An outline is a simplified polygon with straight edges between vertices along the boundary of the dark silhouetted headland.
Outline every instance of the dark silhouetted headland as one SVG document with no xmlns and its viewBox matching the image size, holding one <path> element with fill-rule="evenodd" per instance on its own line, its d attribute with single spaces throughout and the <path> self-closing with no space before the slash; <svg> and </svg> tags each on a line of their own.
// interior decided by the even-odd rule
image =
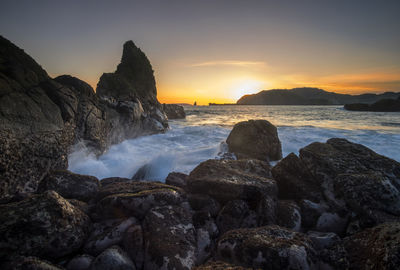
<svg viewBox="0 0 400 270">
<path fill-rule="evenodd" d="M 256 94 L 242 96 L 237 102 L 238 105 L 342 105 L 350 103 L 366 103 L 368 104 L 376 102 L 381 99 L 393 99 L 400 97 L 400 93 L 388 92 L 381 94 L 363 94 L 359 95 L 341 94 L 326 91 L 322 89 L 303 87 L 305 88 L 281 89 L 264 90 Z"/>
</svg>

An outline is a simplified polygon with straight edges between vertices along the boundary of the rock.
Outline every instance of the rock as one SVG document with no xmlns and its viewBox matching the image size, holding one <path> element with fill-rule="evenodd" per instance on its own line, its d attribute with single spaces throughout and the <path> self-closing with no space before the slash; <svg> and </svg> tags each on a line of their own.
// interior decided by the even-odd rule
<svg viewBox="0 0 400 270">
<path fill-rule="evenodd" d="M 325 213 L 329 211 L 329 206 L 322 202 L 320 203 L 315 203 L 311 201 L 307 200 L 301 200 L 300 203 L 301 212 L 302 220 L 302 227 L 306 229 L 306 230 L 317 227 L 316 226 L 319 218 L 323 213 Z"/>
<path fill-rule="evenodd" d="M 87 253 L 95 256 L 111 246 L 120 244 L 124 238 L 126 230 L 139 222 L 133 217 L 123 220 L 118 219 L 116 220 L 108 220 L 94 224 L 90 235 L 84 246 L 84 251 Z"/>
<path fill-rule="evenodd" d="M 0 263 L 1 269 L 6 270 L 60 270 L 64 269 L 51 263 L 47 261 L 34 257 L 26 257 L 16 256 L 18 257 L 10 258 L 12 259 L 4 264 L 4 265 Z M 75 269 L 78 270 L 80 269 Z"/>
<path fill-rule="evenodd" d="M 163 109 L 169 120 L 170 119 L 184 119 L 186 116 L 183 106 L 175 104 L 165 104 L 164 102 L 163 107 Z"/>
<path fill-rule="evenodd" d="M 219 235 L 219 231 L 214 219 L 213 218 L 208 212 L 204 211 L 198 211 L 194 213 L 192 217 L 193 223 L 196 229 L 202 229 L 208 232 L 211 238 L 215 238 Z"/>
<path fill-rule="evenodd" d="M 141 220 L 147 212 L 152 208 L 157 206 L 172 205 L 179 205 L 186 199 L 183 192 L 169 188 L 160 188 L 158 189 L 153 189 L 140 191 L 135 193 L 127 191 L 124 193 L 115 194 L 105 197 L 100 201 L 98 203 L 96 207 L 96 211 L 101 218 L 120 218 L 135 217 Z"/>
<path fill-rule="evenodd" d="M 132 179 L 120 177 L 111 177 L 107 178 L 101 179 L 100 183 L 101 187 L 104 187 L 111 184 L 122 183 L 131 182 L 132 180 Z"/>
<path fill-rule="evenodd" d="M 196 264 L 200 264 L 204 262 L 211 257 L 212 253 L 215 248 L 215 238 L 219 235 L 219 231 L 217 226 L 214 220 L 211 216 L 207 211 L 199 211 L 193 214 L 193 224 L 196 230 L 197 255 Z"/>
<path fill-rule="evenodd" d="M 250 227 L 257 227 L 257 220 L 255 212 L 250 210 L 249 206 L 245 201 L 239 200 L 234 200 L 229 202 L 223 207 L 218 216 L 216 220 L 219 230 L 221 234 L 233 229 L 243 228 Z"/>
<path fill-rule="evenodd" d="M 277 216 L 277 225 L 290 229 L 294 231 L 300 231 L 301 227 L 301 219 L 300 208 L 296 203 L 292 201 L 288 201 L 280 200 L 277 204 L 276 214 Z"/>
<path fill-rule="evenodd" d="M 307 236 L 311 239 L 314 244 L 314 245 L 317 250 L 321 250 L 325 248 L 329 248 L 335 244 L 340 241 L 340 239 L 335 233 L 327 232 L 323 232 L 309 231 L 308 233 L 307 231 Z"/>
<path fill-rule="evenodd" d="M 69 203 L 54 191 L 49 191 L 42 194 L 32 196 L 20 202 L 3 205 L 0 205 L 0 259 L 11 254 L 16 253 L 23 255 L 38 256 L 45 258 L 59 258 L 78 250 L 86 239 L 90 224 L 89 218 L 81 211 Z"/>
<path fill-rule="evenodd" d="M 321 180 L 321 188 L 328 203 L 331 208 L 332 215 L 336 215 L 341 219 L 346 218 L 346 212 L 351 214 L 358 215 L 362 220 L 361 227 L 370 227 L 382 222 L 391 221 L 396 220 L 399 214 L 399 206 L 398 202 L 400 177 L 400 163 L 393 160 L 377 154 L 364 146 L 350 142 L 344 139 L 331 139 L 324 143 L 313 143 L 300 150 L 300 158 L 314 176 Z"/>
<path fill-rule="evenodd" d="M 199 266 L 193 268 L 193 270 L 250 270 L 254 268 L 247 268 L 220 261 L 211 261 Z"/>
<path fill-rule="evenodd" d="M 198 211 L 205 211 L 208 213 L 213 217 L 217 216 L 221 208 L 221 205 L 216 200 L 209 196 L 204 194 L 188 194 L 188 200 L 190 205 L 193 210 Z"/>
<path fill-rule="evenodd" d="M 276 226 L 267 226 L 258 228 L 246 229 L 240 229 L 229 231 L 222 236 L 218 242 L 217 257 L 220 260 L 246 267 L 266 269 L 318 269 L 318 255 L 311 240 L 306 235 Z"/>
<path fill-rule="evenodd" d="M 110 131 L 111 127 L 108 122 L 105 106 L 101 102 L 91 86 L 85 82 L 77 78 L 67 75 L 63 75 L 55 78 L 54 80 L 70 89 L 75 97 L 77 101 L 74 117 L 74 120 L 76 124 L 75 137 L 75 142 L 84 141 L 87 147 L 99 154 L 104 152 L 111 142 L 108 139 L 108 135 Z M 60 104 L 61 107 L 66 102 Z"/>
<path fill-rule="evenodd" d="M 282 150 L 276 127 L 266 120 L 251 120 L 245 121 L 236 124 L 233 128 L 227 139 L 227 143 L 229 147 L 229 151 L 235 153 L 238 158 L 253 158 L 266 161 L 273 160 L 278 160 L 282 158 Z"/>
<path fill-rule="evenodd" d="M 102 101 L 107 107 L 108 120 L 112 126 L 117 128 L 111 130 L 110 138 L 112 143 L 116 143 L 126 138 L 133 138 L 140 135 L 160 132 L 164 132 L 168 127 L 167 117 L 162 110 L 162 106 L 158 101 L 156 96 L 157 94 L 154 76 L 152 67 L 146 55 L 131 41 L 127 41 L 123 47 L 123 54 L 119 65 L 114 73 L 105 73 L 101 76 L 96 92 Z"/>
<path fill-rule="evenodd" d="M 344 239 L 344 246 L 346 249 L 350 263 L 350 269 L 397 269 L 400 264 L 400 251 L 399 247 L 400 239 L 400 225 L 399 221 L 394 223 L 387 223 L 379 225 L 373 228 L 367 229 L 352 236 Z"/>
<path fill-rule="evenodd" d="M 267 164 L 251 160 L 238 161 L 230 160 L 208 160 L 197 166 L 190 174 L 187 183 L 189 193 L 205 194 L 210 196 L 223 203 L 233 200 L 257 201 L 266 196 L 276 196 L 277 192 L 276 182 L 268 177 L 265 173 Z"/>
<path fill-rule="evenodd" d="M 322 232 L 333 232 L 338 234 L 341 235 L 345 232 L 347 224 L 348 224 L 348 216 L 343 217 L 336 213 L 329 212 L 325 212 L 320 215 L 317 221 L 317 223 L 315 227 L 315 230 Z"/>
<path fill-rule="evenodd" d="M 90 266 L 94 258 L 92 256 L 84 254 L 85 255 L 79 255 L 75 257 L 69 261 L 66 267 L 66 270 L 86 270 L 90 269 Z"/>
<path fill-rule="evenodd" d="M 40 183 L 38 189 L 39 192 L 43 192 L 47 190 L 53 190 L 55 191 L 65 198 L 78 200 L 87 201 L 93 198 L 97 192 L 100 186 L 99 180 L 93 176 L 76 174 L 66 170 L 61 170 L 50 172 Z"/>
<path fill-rule="evenodd" d="M 20 192 L 35 192 L 38 184 L 49 170 L 66 169 L 68 148 L 72 144 L 74 137 L 74 126 L 72 122 L 64 121 L 61 109 L 50 97 L 47 93 L 69 91 L 50 78 L 40 65 L 22 50 L 0 35 L 0 93 L 0 197 L 5 197 Z"/>
<path fill-rule="evenodd" d="M 89 215 L 91 210 L 91 205 L 88 204 L 88 203 L 74 199 L 68 199 L 67 201 L 74 206 L 86 214 Z"/>
<path fill-rule="evenodd" d="M 195 230 L 193 226 L 191 216 L 189 212 L 183 208 L 176 206 L 164 206 L 152 209 L 145 217 L 143 224 L 145 235 L 145 260 L 144 269 L 190 269 L 195 265 L 196 239 Z"/>
<path fill-rule="evenodd" d="M 187 181 L 188 175 L 187 175 L 183 173 L 175 172 L 170 172 L 165 180 L 165 183 L 169 185 L 176 186 L 185 190 L 187 185 Z"/>
<path fill-rule="evenodd" d="M 104 251 L 98 256 L 94 259 L 91 265 L 90 269 L 95 270 L 107 270 L 111 269 L 120 270 L 136 270 L 136 267 L 127 255 L 122 249 L 117 246 L 114 246 Z"/>
<path fill-rule="evenodd" d="M 277 214 L 276 215 L 277 207 L 277 199 L 274 197 L 270 197 L 269 196 L 262 198 L 259 202 L 256 210 L 257 214 L 258 222 L 257 222 L 259 226 L 263 226 L 276 224 Z"/>
<path fill-rule="evenodd" d="M 168 128 L 167 118 L 164 113 L 161 105 L 157 100 L 155 82 L 151 65 L 144 53 L 131 42 L 125 43 L 122 60 L 115 73 L 104 74 L 98 85 L 97 93 L 86 83 L 76 78 L 66 75 L 51 79 L 43 69 L 25 52 L 1 36 L 0 39 L 0 79 L 0 198 L 10 197 L 17 193 L 34 193 L 38 184 L 49 171 L 68 169 L 67 155 L 74 143 L 82 142 L 99 156 L 111 144 L 142 135 L 163 132 Z"/>
<path fill-rule="evenodd" d="M 400 112 L 400 97 L 396 99 L 382 99 L 372 104 L 359 103 L 347 104 L 344 105 L 344 109 L 352 111 L 362 111 L 383 112 Z"/>
<path fill-rule="evenodd" d="M 133 181 L 129 179 L 125 181 L 124 179 L 118 178 L 117 179 L 113 178 L 113 180 L 108 180 L 103 184 L 101 186 L 97 194 L 96 200 L 98 201 L 110 195 L 125 193 L 138 193 L 142 191 L 147 191 L 157 189 L 169 189 L 174 190 L 181 193 L 183 192 L 180 188 L 153 181 Z M 103 179 L 101 182 L 102 183 Z"/>
<path fill-rule="evenodd" d="M 324 197 L 321 190 L 319 181 L 308 171 L 305 165 L 295 154 L 291 153 L 283 159 L 276 165 L 272 169 L 272 174 L 277 183 L 279 191 L 279 198 L 284 199 L 301 200 L 306 198 L 311 201 L 318 202 Z"/>
<path fill-rule="evenodd" d="M 145 257 L 144 250 L 144 233 L 141 225 L 134 225 L 130 227 L 125 231 L 122 244 L 124 249 L 135 264 L 135 265 L 137 269 L 142 269 L 144 264 L 144 255 Z"/>
<path fill-rule="evenodd" d="M 355 174 L 342 174 L 337 176 L 334 180 L 335 196 L 344 200 L 347 206 L 360 216 L 364 223 L 371 223 L 373 225 L 390 221 L 400 221 L 400 192 L 387 177 L 375 172 L 367 172 L 369 173 Z"/>
</svg>

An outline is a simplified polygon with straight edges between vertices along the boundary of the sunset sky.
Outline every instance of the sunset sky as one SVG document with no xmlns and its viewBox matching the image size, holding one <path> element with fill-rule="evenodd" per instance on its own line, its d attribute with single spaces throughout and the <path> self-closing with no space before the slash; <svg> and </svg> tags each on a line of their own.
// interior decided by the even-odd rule
<svg viewBox="0 0 400 270">
<path fill-rule="evenodd" d="M 225 1 L 211 0 L 192 1 L 188 0 L 130 1 L 32 1 L 2 0 L 0 11 L 0 34 L 9 39 L 28 53 L 46 69 L 51 76 L 70 74 L 88 82 L 95 88 L 99 78 L 103 72 L 113 72 L 120 60 L 123 42 L 133 40 L 148 56 L 155 71 L 159 101 L 171 103 L 192 103 L 196 100 L 200 104 L 211 102 L 235 102 L 240 96 L 265 89 L 310 86 L 343 93 L 352 93 L 400 91 L 400 1 L 339 1 L 317 0 L 278 1 L 234 0 Z"/>
</svg>

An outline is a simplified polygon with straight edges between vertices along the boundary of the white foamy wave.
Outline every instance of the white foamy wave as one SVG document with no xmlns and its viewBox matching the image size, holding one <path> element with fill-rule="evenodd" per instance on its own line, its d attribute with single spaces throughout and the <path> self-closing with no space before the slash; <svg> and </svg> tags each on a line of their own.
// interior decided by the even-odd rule
<svg viewBox="0 0 400 270">
<path fill-rule="evenodd" d="M 69 157 L 69 170 L 78 173 L 96 176 L 100 179 L 114 176 L 131 178 L 142 166 L 147 165 L 149 169 L 146 175 L 146 179 L 163 181 L 169 172 L 176 171 L 188 173 L 196 166 L 203 161 L 212 158 L 218 157 L 218 153 L 222 150 L 221 144 L 229 133 L 229 129 L 199 126 L 195 127 L 191 126 L 182 126 L 173 124 L 171 130 L 164 134 L 160 134 L 142 137 L 136 139 L 128 140 L 113 146 L 104 154 L 97 158 L 83 146 L 76 146 L 74 151 Z"/>
<path fill-rule="evenodd" d="M 400 162 L 400 128 L 392 125 L 388 126 L 380 123 L 394 123 L 398 115 L 390 114 L 367 115 L 357 114 L 341 110 L 335 107 L 290 106 L 286 107 L 257 107 L 251 108 L 243 107 L 226 106 L 222 108 L 203 107 L 195 108 L 198 115 L 191 113 L 190 108 L 186 108 L 188 115 L 187 120 L 175 120 L 170 123 L 171 129 L 166 133 L 132 139 L 113 146 L 104 154 L 98 158 L 81 145 L 77 145 L 75 150 L 69 157 L 69 170 L 77 173 L 93 175 L 100 179 L 115 176 L 131 178 L 142 166 L 146 165 L 146 179 L 163 181 L 170 172 L 174 171 L 188 173 L 201 162 L 208 159 L 217 158 L 220 151 L 226 151 L 226 146 L 220 144 L 225 141 L 234 123 L 248 119 L 266 119 L 278 125 L 278 132 L 282 145 L 283 157 L 292 152 L 298 154 L 299 149 L 313 142 L 323 142 L 334 137 L 344 138 L 356 143 L 363 144 L 378 153 L 396 160 Z M 320 121 L 322 115 L 332 120 Z M 256 111 L 252 116 L 250 109 Z M 343 130 L 337 126 L 344 126 Z"/>
</svg>

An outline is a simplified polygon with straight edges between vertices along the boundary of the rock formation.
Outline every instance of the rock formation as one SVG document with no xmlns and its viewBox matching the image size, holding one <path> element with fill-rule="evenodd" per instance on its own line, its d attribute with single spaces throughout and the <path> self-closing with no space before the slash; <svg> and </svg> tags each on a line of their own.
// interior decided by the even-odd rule
<svg viewBox="0 0 400 270">
<path fill-rule="evenodd" d="M 344 104 L 344 109 L 352 111 L 362 111 L 383 112 L 400 112 L 400 97 L 397 99 L 383 99 L 376 102 L 372 104 L 360 103 Z"/>
<path fill-rule="evenodd" d="M 97 86 L 96 92 L 99 97 L 106 105 L 106 112 L 111 128 L 109 136 L 111 143 L 117 143 L 124 139 L 136 137 L 140 135 L 149 134 L 157 132 L 163 132 L 168 126 L 167 118 L 163 111 L 162 106 L 158 101 L 156 96 L 157 94 L 155 80 L 152 67 L 146 55 L 131 41 L 127 41 L 123 47 L 123 54 L 121 59 L 121 63 L 117 66 L 117 70 L 113 73 L 103 73 Z"/>
<path fill-rule="evenodd" d="M 76 78 L 66 75 L 52 79 L 30 56 L 6 39 L 0 36 L 0 198 L 35 191 L 38 184 L 49 171 L 67 169 L 67 156 L 71 146 L 78 142 L 83 142 L 99 155 L 112 144 L 128 138 L 165 131 L 168 125 L 162 106 L 157 100 L 155 80 L 150 63 L 145 54 L 130 41 L 125 43 L 122 59 L 115 73 L 105 74 L 101 77 L 96 94 L 88 84 Z"/>
</svg>

